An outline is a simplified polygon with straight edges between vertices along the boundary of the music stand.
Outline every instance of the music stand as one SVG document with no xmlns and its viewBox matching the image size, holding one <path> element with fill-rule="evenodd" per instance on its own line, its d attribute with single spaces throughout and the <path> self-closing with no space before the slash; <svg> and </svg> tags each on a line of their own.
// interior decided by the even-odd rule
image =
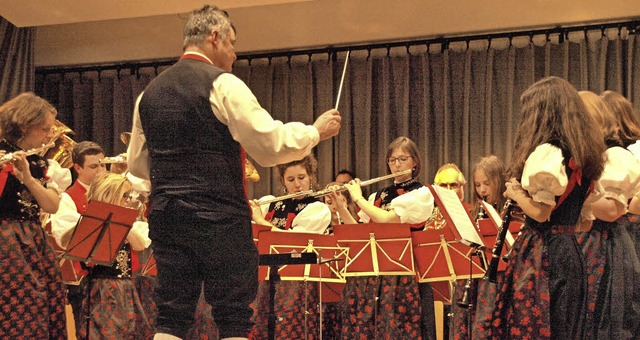
<svg viewBox="0 0 640 340">
<path fill-rule="evenodd" d="M 282 281 L 318 282 L 319 290 L 319 323 L 320 339 L 322 335 L 322 302 L 332 302 L 339 301 L 339 295 L 334 292 L 340 291 L 345 281 L 342 275 L 344 260 L 347 254 L 347 249 L 338 246 L 334 235 L 271 231 L 259 233 L 258 249 L 260 253 L 260 266 L 268 266 L 268 273 L 264 273 L 267 268 L 263 267 L 259 269 L 259 280 L 270 280 L 270 286 L 269 335 L 272 340 L 272 330 L 275 330 L 275 313 L 274 308 L 275 300 L 275 282 Z M 305 313 L 305 334 L 306 330 L 308 313 Z M 323 258 L 322 254 L 331 254 L 331 258 Z M 305 309 L 307 309 L 307 301 L 305 297 Z M 322 285 L 327 285 L 327 289 L 323 289 Z"/>
<path fill-rule="evenodd" d="M 271 231 L 273 227 L 269 226 L 252 223 L 252 236 L 254 243 L 257 249 L 258 245 L 259 237 L 260 233 L 267 231 Z"/>
<path fill-rule="evenodd" d="M 395 223 L 371 224 L 346 224 L 334 226 L 334 233 L 339 245 L 349 249 L 346 263 L 344 267 L 344 276 L 349 277 L 390 275 L 388 276 L 409 275 L 415 275 L 410 226 L 407 224 Z"/>
<path fill-rule="evenodd" d="M 140 275 L 143 276 L 153 277 L 157 277 L 157 267 L 155 258 L 153 252 L 153 250 L 150 250 L 140 270 Z"/>
<path fill-rule="evenodd" d="M 434 196 L 435 203 L 447 223 L 440 229 L 430 229 L 411 233 L 417 270 L 417 278 L 420 283 L 427 282 L 433 283 L 447 281 L 448 285 L 440 284 L 431 285 L 434 290 L 434 297 L 438 297 L 447 303 L 452 303 L 453 291 L 454 287 L 453 282 L 460 279 L 479 278 L 484 276 L 486 262 L 476 255 L 478 249 L 484 248 L 484 243 L 468 213 L 465 209 L 456 193 L 452 190 L 426 184 Z"/>
<path fill-rule="evenodd" d="M 47 222 L 44 228 L 47 239 L 47 243 L 52 246 L 55 254 L 58 265 L 61 271 L 63 283 L 69 285 L 80 285 L 81 281 L 86 275 L 76 266 L 80 266 L 80 263 L 66 258 L 64 257 L 65 249 L 59 246 L 52 234 L 51 228 L 52 228 L 51 222 Z"/>
<path fill-rule="evenodd" d="M 138 215 L 138 210 L 119 206 L 103 202 L 91 200 L 88 204 L 87 210 L 82 214 L 73 232 L 66 251 L 63 256 L 70 259 L 103 265 L 110 266 L 114 263 L 117 252 L 122 247 L 129 232 Z M 91 307 L 91 276 L 89 274 L 87 292 L 87 313 L 86 333 L 88 339 L 90 335 Z"/>
</svg>

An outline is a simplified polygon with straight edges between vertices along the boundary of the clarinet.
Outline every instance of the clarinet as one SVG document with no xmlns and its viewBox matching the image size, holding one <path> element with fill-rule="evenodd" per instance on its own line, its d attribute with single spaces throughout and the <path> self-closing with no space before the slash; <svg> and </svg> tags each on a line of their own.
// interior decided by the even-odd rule
<svg viewBox="0 0 640 340">
<path fill-rule="evenodd" d="M 472 280 L 471 271 L 470 275 L 465 284 L 464 289 L 463 295 L 460 301 L 457 302 L 457 305 L 462 308 L 473 308 L 473 303 L 471 302 L 471 298 L 472 291 L 471 293 Z M 479 204 L 478 213 L 476 217 L 476 228 L 480 231 L 478 220 L 486 218 L 486 214 L 482 204 Z M 484 197 L 483 200 L 484 202 Z M 472 255 L 473 257 L 473 252 Z"/>
<path fill-rule="evenodd" d="M 503 208 L 504 214 L 502 219 L 502 223 L 498 232 L 497 238 L 492 251 L 492 257 L 489 265 L 485 273 L 483 280 L 487 280 L 492 283 L 497 283 L 497 272 L 502 250 L 511 219 L 511 213 L 515 205 L 511 199 L 507 199 Z"/>
</svg>

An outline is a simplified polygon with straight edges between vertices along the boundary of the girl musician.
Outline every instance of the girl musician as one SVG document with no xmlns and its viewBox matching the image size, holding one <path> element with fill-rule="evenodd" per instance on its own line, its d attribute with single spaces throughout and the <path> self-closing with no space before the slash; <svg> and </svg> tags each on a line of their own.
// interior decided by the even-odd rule
<svg viewBox="0 0 640 340">
<path fill-rule="evenodd" d="M 474 188 L 473 194 L 474 198 L 474 206 L 472 212 L 472 217 L 478 217 L 480 212 L 481 201 L 486 201 L 494 207 L 500 213 L 506 200 L 503 194 L 506 189 L 506 173 L 504 164 L 496 155 L 491 155 L 486 157 L 482 157 L 472 166 L 472 177 Z"/>
<path fill-rule="evenodd" d="M 343 290 L 343 300 L 342 339 L 362 338 L 373 339 L 377 336 L 394 339 L 418 339 L 435 337 L 434 304 L 430 284 L 420 288 L 414 276 L 367 276 L 363 277 L 349 277 Z M 416 144 L 408 137 L 399 137 L 390 144 L 387 150 L 387 161 L 391 174 L 412 168 L 412 173 L 396 177 L 393 185 L 371 195 L 368 200 L 363 198 L 359 179 L 353 180 L 345 185 L 354 201 L 360 209 L 359 216 L 362 222 L 424 224 L 431 214 L 434 206 L 434 199 L 429 189 L 418 182 L 417 177 L 420 173 L 421 161 Z M 347 223 L 356 223 L 355 219 L 347 220 L 350 216 L 344 206 L 339 210 Z"/>
<path fill-rule="evenodd" d="M 25 151 L 39 148 L 53 137 L 52 129 L 57 111 L 49 102 L 27 91 L 0 106 L 0 205 L 0 307 L 0 338 L 66 339 L 65 295 L 60 271 L 52 248 L 48 244 L 39 220 L 40 210 L 49 213 L 56 213 L 59 203 L 59 194 L 72 182 L 68 169 L 61 169 L 57 162 L 46 160 L 36 154 L 27 155 Z"/>
<path fill-rule="evenodd" d="M 112 266 L 95 265 L 89 269 L 89 274 L 83 280 L 90 280 L 91 291 L 85 297 L 82 303 L 80 322 L 76 326 L 81 338 L 99 339 L 112 337 L 116 334 L 119 339 L 136 339 L 141 334 L 151 335 L 150 324 L 142 307 L 132 277 L 132 252 L 145 250 L 151 243 L 148 234 L 148 223 L 140 220 L 135 222 L 127 235 L 125 245 L 117 252 L 116 261 Z M 93 200 L 140 210 L 141 217 L 145 207 L 137 200 L 132 184 L 125 176 L 115 173 L 107 172 L 96 175 L 87 194 L 89 202 Z M 68 217 L 61 217 L 56 221 L 52 221 L 52 233 L 61 247 L 66 248 L 70 238 L 67 234 L 72 233 L 76 222 L 64 223 L 64 221 L 77 221 L 81 218 L 79 213 L 72 210 L 67 210 Z M 90 322 L 89 329 L 89 335 L 87 335 L 87 318 Z M 147 328 L 146 331 L 137 328 Z"/>
<path fill-rule="evenodd" d="M 620 138 L 623 145 L 634 154 L 636 158 L 640 160 L 640 118 L 634 111 L 632 103 L 619 93 L 612 91 L 604 91 L 601 95 L 606 106 L 613 113 L 620 128 L 619 133 Z M 628 208 L 631 213 L 624 216 L 628 221 L 627 228 L 633 239 L 636 246 L 636 253 L 640 255 L 640 215 L 640 198 L 637 193 L 630 203 Z"/>
<path fill-rule="evenodd" d="M 588 113 L 577 92 L 567 81 L 556 77 L 547 77 L 533 84 L 521 95 L 522 111 L 522 120 L 517 132 L 510 173 L 512 178 L 507 184 L 505 195 L 516 203 L 526 215 L 525 224 L 511 249 L 510 257 L 496 301 L 491 332 L 492 338 L 581 339 L 585 292 L 582 253 L 576 241 L 575 232 L 585 201 L 589 195 L 594 181 L 599 178 L 603 170 L 605 148 L 600 130 Z"/>
<path fill-rule="evenodd" d="M 277 285 L 274 301 L 274 311 L 277 317 L 275 328 L 275 339 L 300 339 L 305 338 L 305 330 L 316 337 L 319 331 L 318 324 L 318 289 L 316 283 L 306 283 L 308 291 L 305 291 L 305 282 L 291 281 L 279 281 Z M 269 204 L 267 209 L 263 210 L 266 205 L 261 206 L 259 202 L 272 197 L 268 196 L 260 199 L 251 201 L 253 221 L 258 224 L 271 226 L 273 231 L 313 233 L 324 234 L 331 221 L 331 213 L 329 209 L 319 198 L 304 196 L 282 200 Z M 285 193 L 292 194 L 312 189 L 316 180 L 317 162 L 312 154 L 300 160 L 277 166 L 280 180 L 285 189 Z M 256 324 L 250 335 L 252 339 L 267 339 L 268 310 L 269 302 L 269 286 L 272 282 L 264 281 L 260 283 L 256 303 Z M 307 303 L 309 310 L 305 310 L 305 292 L 308 299 Z M 309 316 L 305 327 L 305 312 Z"/>
<path fill-rule="evenodd" d="M 331 226 L 338 224 L 343 224 L 345 223 L 343 215 L 341 214 L 348 213 L 351 218 L 345 217 L 350 220 L 357 216 L 357 208 L 348 192 L 342 191 L 334 191 L 324 197 L 324 202 L 329 208 L 332 215 L 331 222 Z M 325 189 L 337 189 L 341 186 L 337 181 L 326 184 Z M 346 211 L 338 211 L 341 207 L 346 207 Z"/>
<path fill-rule="evenodd" d="M 599 180 L 605 195 L 592 204 L 592 212 L 596 218 L 590 230 L 582 233 L 577 237 L 585 258 L 587 281 L 587 301 L 585 337 L 598 339 L 633 338 L 640 326 L 640 312 L 638 308 L 640 293 L 640 265 L 634 244 L 626 228 L 628 221 L 624 215 L 627 209 L 627 202 L 640 190 L 640 165 L 630 151 L 625 148 L 619 136 L 621 129 L 615 117 L 605 104 L 602 98 L 593 92 L 581 91 L 580 95 L 584 102 L 588 111 L 601 128 L 607 148 L 606 153 L 607 159 L 602 176 Z"/>
<path fill-rule="evenodd" d="M 473 279 L 473 281 L 464 280 L 458 283 L 456 290 L 456 296 L 458 303 L 452 304 L 452 317 L 450 331 L 454 339 L 484 338 L 486 335 L 485 320 L 490 320 L 496 293 L 496 285 L 481 279 Z M 489 217 L 480 203 L 484 201 L 490 204 L 500 213 L 506 200 L 503 194 L 506 189 L 506 173 L 504 164 L 495 154 L 486 157 L 482 157 L 473 165 L 471 170 L 474 201 L 472 211 L 472 217 L 476 219 L 476 224 L 481 219 Z M 469 301 L 462 302 L 465 291 Z"/>
</svg>

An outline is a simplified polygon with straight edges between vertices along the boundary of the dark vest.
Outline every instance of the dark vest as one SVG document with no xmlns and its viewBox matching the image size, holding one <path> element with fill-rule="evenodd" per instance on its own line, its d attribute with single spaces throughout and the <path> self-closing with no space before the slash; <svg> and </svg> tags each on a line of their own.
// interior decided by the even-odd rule
<svg viewBox="0 0 640 340">
<path fill-rule="evenodd" d="M 213 114 L 209 98 L 213 81 L 224 71 L 207 63 L 191 59 L 183 59 L 153 79 L 145 90 L 139 105 L 140 118 L 148 146 L 151 162 L 151 182 L 152 186 L 150 211 L 163 210 L 170 204 L 172 208 L 184 212 L 186 218 L 189 214 L 206 219 L 219 219 L 221 214 L 249 219 L 251 213 L 247 203 L 243 185 L 244 177 L 240 145 L 232 137 L 226 125 L 222 124 Z"/>
<path fill-rule="evenodd" d="M 9 164 L 4 168 L 0 168 L 0 219 L 26 219 L 38 221 L 40 212 L 40 208 L 37 201 L 28 188 L 17 179 L 9 170 L 13 168 L 13 165 Z M 45 175 L 48 164 L 46 160 L 42 157 L 37 155 L 30 155 L 27 159 L 32 177 L 44 184 Z M 4 139 L 0 139 L 0 150 L 4 150 L 8 153 L 14 152 L 20 150 L 15 144 L 11 143 Z"/>
</svg>

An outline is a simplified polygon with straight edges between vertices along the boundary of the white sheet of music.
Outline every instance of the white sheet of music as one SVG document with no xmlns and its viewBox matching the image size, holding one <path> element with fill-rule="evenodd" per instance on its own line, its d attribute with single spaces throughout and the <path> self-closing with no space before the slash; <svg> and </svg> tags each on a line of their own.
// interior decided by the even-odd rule
<svg viewBox="0 0 640 340">
<path fill-rule="evenodd" d="M 455 191 L 440 187 L 435 185 L 432 187 L 436 190 L 437 194 L 444 206 L 440 208 L 444 208 L 450 217 L 458 232 L 464 241 L 482 246 L 485 246 L 475 227 L 473 222 L 461 202 Z"/>
<path fill-rule="evenodd" d="M 498 213 L 492 205 L 487 203 L 483 201 L 482 204 L 484 209 L 492 220 L 498 231 L 502 223 L 502 220 L 499 213 Z M 509 247 L 513 244 L 515 240 L 510 231 L 507 230 L 506 234 L 506 238 L 505 238 L 508 243 Z"/>
</svg>

